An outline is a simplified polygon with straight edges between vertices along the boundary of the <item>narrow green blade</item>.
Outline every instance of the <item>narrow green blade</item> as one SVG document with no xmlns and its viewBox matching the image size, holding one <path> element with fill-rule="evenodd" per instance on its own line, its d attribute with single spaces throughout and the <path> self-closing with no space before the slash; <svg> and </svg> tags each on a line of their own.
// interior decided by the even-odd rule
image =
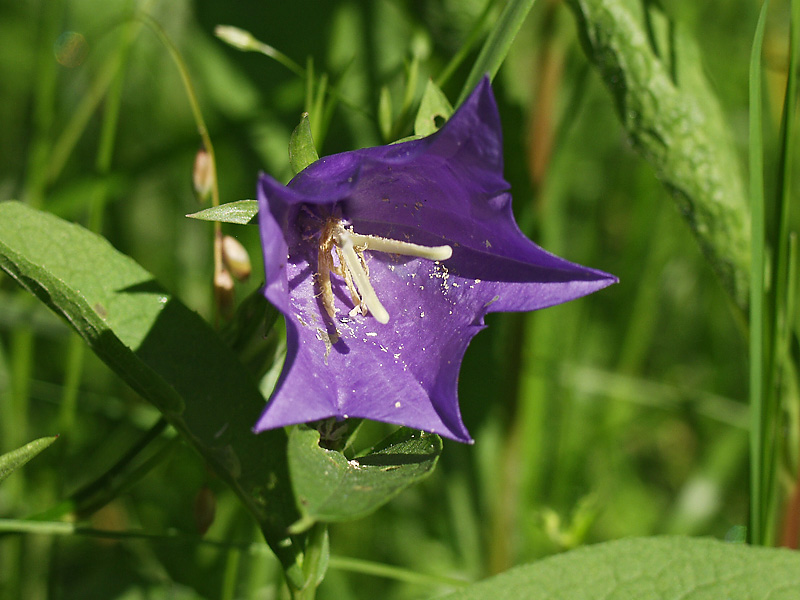
<svg viewBox="0 0 800 600">
<path fill-rule="evenodd" d="M 7 478 L 11 473 L 25 464 L 54 442 L 58 436 L 51 436 L 38 439 L 30 442 L 22 447 L 7 453 L 0 455 L 0 482 Z"/>
</svg>

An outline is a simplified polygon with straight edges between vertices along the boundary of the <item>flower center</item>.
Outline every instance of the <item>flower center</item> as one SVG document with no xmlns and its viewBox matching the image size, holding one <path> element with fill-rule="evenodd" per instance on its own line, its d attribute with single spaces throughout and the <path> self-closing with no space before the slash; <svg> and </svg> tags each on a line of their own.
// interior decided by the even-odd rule
<svg viewBox="0 0 800 600">
<path fill-rule="evenodd" d="M 371 312 L 377 321 L 383 324 L 388 323 L 390 316 L 378 298 L 370 282 L 368 266 L 363 254 L 365 250 L 422 258 L 435 261 L 448 260 L 452 255 L 452 249 L 450 245 L 436 246 L 425 246 L 378 236 L 355 233 L 351 227 L 345 227 L 339 219 L 332 218 L 325 225 L 320 240 L 318 256 L 318 280 L 323 305 L 331 318 L 335 318 L 335 308 L 330 273 L 334 272 L 345 280 L 354 305 L 351 315 L 360 312 L 363 316 Z M 338 265 L 334 264 L 333 255 L 334 249 L 338 257 Z"/>
</svg>

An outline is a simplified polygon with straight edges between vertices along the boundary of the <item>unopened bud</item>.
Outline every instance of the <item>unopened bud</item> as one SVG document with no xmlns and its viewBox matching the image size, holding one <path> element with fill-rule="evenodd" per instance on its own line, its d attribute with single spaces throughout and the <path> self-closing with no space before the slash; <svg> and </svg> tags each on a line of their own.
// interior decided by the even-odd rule
<svg viewBox="0 0 800 600">
<path fill-rule="evenodd" d="M 193 186 L 198 199 L 204 203 L 210 196 L 214 181 L 214 171 L 210 155 L 206 149 L 201 147 L 196 154 L 194 163 L 192 179 L 193 179 Z"/>
<path fill-rule="evenodd" d="M 204 485 L 198 491 L 194 499 L 193 508 L 193 515 L 197 531 L 200 536 L 203 536 L 214 522 L 216 509 L 216 502 L 214 493 L 209 487 Z"/>
<path fill-rule="evenodd" d="M 229 270 L 233 277 L 240 281 L 246 280 L 249 276 L 251 272 L 251 263 L 248 252 L 245 248 L 236 238 L 226 235 L 222 238 L 222 257 L 225 267 Z"/>
<path fill-rule="evenodd" d="M 240 28 L 228 25 L 218 25 L 215 29 L 215 34 L 219 39 L 240 50 L 253 50 L 257 48 L 258 44 L 257 40 L 253 37 L 251 33 Z"/>
<path fill-rule="evenodd" d="M 223 268 L 214 275 L 214 296 L 219 312 L 223 317 L 228 318 L 233 315 L 234 299 L 234 281 L 229 271 Z"/>
</svg>

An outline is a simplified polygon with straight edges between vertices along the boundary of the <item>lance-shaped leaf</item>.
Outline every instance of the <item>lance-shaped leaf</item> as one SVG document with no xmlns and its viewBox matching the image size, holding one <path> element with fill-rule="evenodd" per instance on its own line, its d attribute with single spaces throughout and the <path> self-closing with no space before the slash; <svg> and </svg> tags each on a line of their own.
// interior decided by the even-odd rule
<svg viewBox="0 0 800 600">
<path fill-rule="evenodd" d="M 288 575 L 302 581 L 295 567 L 297 552 L 286 531 L 297 518 L 286 465 L 286 435 L 278 429 L 265 436 L 252 435 L 250 429 L 263 405 L 263 398 L 247 371 L 204 321 L 158 284 L 149 273 L 130 258 L 116 251 L 106 240 L 78 226 L 14 201 L 0 203 L 0 267 L 67 321 L 83 337 L 92 350 L 125 381 L 160 410 L 168 421 L 199 451 L 218 475 L 227 481 L 258 520 L 269 544 L 289 570 Z"/>
<path fill-rule="evenodd" d="M 300 172 L 319 158 L 313 141 L 308 112 L 303 114 L 300 122 L 293 131 L 290 138 L 289 151 L 290 166 L 295 174 Z"/>
<path fill-rule="evenodd" d="M 7 478 L 11 473 L 25 464 L 54 442 L 58 436 L 49 436 L 32 441 L 22 447 L 7 453 L 0 455 L 0 482 Z"/>
<path fill-rule="evenodd" d="M 187 217 L 207 221 L 215 221 L 246 225 L 254 222 L 258 211 L 258 203 L 254 200 L 239 200 L 206 209 L 186 215 Z"/>
</svg>

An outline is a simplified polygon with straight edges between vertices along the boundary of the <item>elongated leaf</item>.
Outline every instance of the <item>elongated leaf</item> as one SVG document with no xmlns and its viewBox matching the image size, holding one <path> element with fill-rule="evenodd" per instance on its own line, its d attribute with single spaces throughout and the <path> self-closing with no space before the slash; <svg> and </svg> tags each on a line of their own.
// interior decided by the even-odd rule
<svg viewBox="0 0 800 600">
<path fill-rule="evenodd" d="M 300 122 L 291 134 L 289 145 L 289 153 L 290 165 L 294 174 L 298 173 L 314 162 L 319 158 L 315 148 L 308 113 L 303 113 Z M 321 116 L 321 109 L 319 113 Z"/>
<path fill-rule="evenodd" d="M 38 439 L 30 442 L 24 446 L 0 456 L 0 482 L 7 478 L 12 472 L 25 464 L 54 442 L 58 436 L 51 436 Z"/>
<path fill-rule="evenodd" d="M 765 360 L 765 349 L 773 344 L 765 337 L 766 312 L 768 308 L 764 303 L 766 279 L 765 267 L 766 233 L 764 188 L 763 123 L 763 112 L 761 88 L 763 84 L 761 64 L 767 13 L 768 0 L 762 6 L 751 50 L 749 78 L 749 119 L 750 123 L 749 150 L 751 229 L 752 233 L 750 309 L 749 317 L 750 347 L 750 387 L 749 391 L 751 422 L 750 519 L 749 535 L 751 542 L 758 543 L 766 542 L 771 532 L 767 517 L 772 495 L 765 469 L 770 458 L 764 438 L 765 432 L 769 431 L 765 419 L 766 400 L 769 390 L 765 377 L 767 368 Z"/>
<path fill-rule="evenodd" d="M 257 224 L 256 216 L 258 211 L 258 204 L 256 200 L 241 200 L 223 204 L 194 213 L 186 215 L 187 217 L 207 221 L 215 221 L 239 224 Z"/>
<path fill-rule="evenodd" d="M 84 338 L 93 351 L 123 379 L 162 412 L 167 420 L 201 453 L 217 474 L 227 481 L 258 520 L 269 544 L 287 568 L 293 568 L 298 553 L 286 535 L 287 526 L 297 519 L 286 466 L 286 436 L 280 429 L 256 436 L 250 432 L 265 402 L 245 368 L 198 315 L 191 311 L 159 285 L 149 273 L 131 259 L 115 250 L 106 240 L 78 226 L 14 201 L 0 204 L 0 267 L 67 321 Z"/>
<path fill-rule="evenodd" d="M 418 136 L 427 136 L 436 132 L 443 123 L 449 119 L 453 112 L 453 108 L 445 95 L 439 87 L 431 80 L 429 80 L 424 91 L 414 125 L 414 134 Z"/>
<path fill-rule="evenodd" d="M 655 3 L 632 0 L 570 0 L 587 54 L 596 65 L 613 95 L 621 121 L 636 149 L 651 163 L 696 237 L 705 256 L 738 306 L 745 311 L 749 298 L 750 234 L 746 195 L 737 155 L 720 106 L 705 76 L 696 43 L 676 24 L 671 23 Z"/>
<path fill-rule="evenodd" d="M 301 426 L 293 430 L 289 437 L 289 465 L 293 486 L 299 507 L 303 515 L 303 526 L 309 526 L 316 521 L 342 521 L 360 518 L 374 511 L 407 487 L 429 475 L 435 466 L 442 449 L 441 439 L 435 435 L 404 429 L 387 438 L 381 446 L 368 455 L 348 461 L 340 452 L 324 449 L 319 446 L 320 433 L 315 429 Z"/>
<path fill-rule="evenodd" d="M 523 598 L 535 598 L 539 600 L 674 600 L 679 598 L 695 600 L 795 600 L 800 594 L 800 553 L 787 550 L 771 549 L 719 542 L 715 540 L 680 537 L 662 537 L 622 540 L 585 547 L 511 570 L 443 597 L 441 600 L 517 600 Z"/>
</svg>

